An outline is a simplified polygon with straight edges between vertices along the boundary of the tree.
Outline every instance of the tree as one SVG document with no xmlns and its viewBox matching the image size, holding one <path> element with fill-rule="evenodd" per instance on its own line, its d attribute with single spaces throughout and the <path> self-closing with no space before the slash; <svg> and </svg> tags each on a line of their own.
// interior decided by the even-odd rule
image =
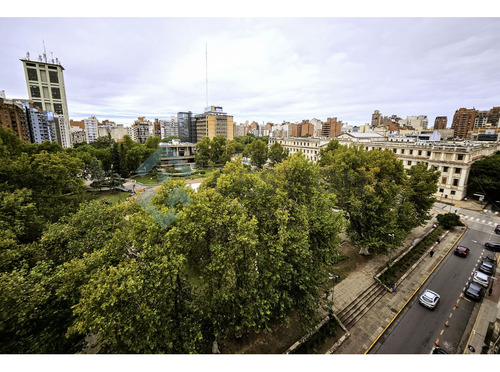
<svg viewBox="0 0 500 372">
<path fill-rule="evenodd" d="M 179 139 L 179 137 L 175 135 L 171 135 L 171 136 L 166 137 L 161 140 L 161 142 L 168 143 L 172 141 L 174 139 Z"/>
<path fill-rule="evenodd" d="M 197 151 L 195 155 L 195 163 L 198 167 L 202 167 L 203 168 L 207 167 L 210 160 L 211 159 L 210 146 L 211 142 L 209 137 L 203 137 L 202 140 L 197 143 L 196 146 Z"/>
<path fill-rule="evenodd" d="M 486 200 L 492 203 L 497 203 L 500 199 L 500 153 L 498 153 L 493 156 L 484 158 L 473 163 L 471 167 L 467 188 L 467 194 L 471 197 L 475 194 L 481 194 L 485 196 Z"/>
<path fill-rule="evenodd" d="M 456 226 L 464 226 L 464 225 L 460 220 L 460 216 L 454 213 L 447 213 L 445 214 L 440 214 L 436 216 L 437 219 L 440 224 L 446 229 L 451 229 Z"/>
<path fill-rule="evenodd" d="M 149 137 L 148 137 L 144 145 L 148 148 L 154 150 L 156 150 L 158 147 L 161 140 L 159 137 L 151 136 Z"/>
<path fill-rule="evenodd" d="M 269 159 L 271 163 L 273 166 L 281 162 L 288 157 L 289 153 L 289 149 L 284 149 L 279 142 L 275 142 L 274 144 L 270 146 L 269 153 Z"/>
<path fill-rule="evenodd" d="M 344 212 L 349 221 L 347 232 L 352 241 L 361 247 L 360 254 L 366 254 L 370 252 L 387 254 L 402 242 L 411 227 L 406 219 L 403 224 L 399 218 L 413 205 L 401 202 L 408 186 L 408 179 L 401 161 L 397 159 L 392 152 L 379 150 L 367 151 L 359 147 L 340 146 L 337 141 L 332 141 L 322 153 L 319 163 L 322 167 L 322 173 L 329 185 L 331 192 L 337 197 L 338 205 Z"/>
<path fill-rule="evenodd" d="M 103 136 L 99 137 L 93 142 L 89 145 L 97 149 L 104 149 L 109 148 L 113 145 L 115 141 L 112 139 L 110 135 L 106 135 L 108 136 Z"/>
<path fill-rule="evenodd" d="M 262 141 L 258 139 L 246 146 L 245 150 L 243 154 L 245 156 L 250 156 L 250 163 L 258 168 L 262 168 L 267 161 L 268 157 L 268 148 L 266 144 Z"/>
</svg>

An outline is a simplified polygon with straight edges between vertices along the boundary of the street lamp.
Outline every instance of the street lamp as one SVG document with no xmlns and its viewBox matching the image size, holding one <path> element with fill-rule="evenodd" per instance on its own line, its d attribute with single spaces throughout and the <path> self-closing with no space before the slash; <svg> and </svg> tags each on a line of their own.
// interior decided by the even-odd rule
<svg viewBox="0 0 500 372">
<path fill-rule="evenodd" d="M 389 250 L 389 262 L 391 259 L 392 252 L 394 249 L 394 241 L 395 235 L 392 233 L 388 234 L 388 236 L 392 238 L 392 242 L 391 247 Z"/>
<path fill-rule="evenodd" d="M 332 273 L 328 273 L 328 277 L 331 281 L 332 279 L 332 301 L 333 303 L 334 293 L 334 284 L 340 280 L 340 275 L 333 275 Z"/>
</svg>

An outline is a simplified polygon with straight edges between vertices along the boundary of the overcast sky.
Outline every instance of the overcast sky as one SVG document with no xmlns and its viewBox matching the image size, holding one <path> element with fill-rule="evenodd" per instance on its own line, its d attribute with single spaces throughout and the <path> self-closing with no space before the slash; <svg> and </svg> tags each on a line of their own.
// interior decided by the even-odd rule
<svg viewBox="0 0 500 372">
<path fill-rule="evenodd" d="M 200 12 L 192 12 L 197 18 L 176 17 L 114 18 L 79 18 L 60 16 L 56 18 L 21 18 L 15 13 L 0 20 L 0 90 L 5 90 L 7 98 L 27 98 L 28 94 L 21 60 L 29 52 L 32 60 L 43 53 L 43 42 L 49 59 L 57 57 L 63 66 L 70 117 L 77 120 L 96 115 L 99 120 L 109 119 L 129 126 L 140 115 L 149 119 L 166 118 L 182 110 L 202 113 L 206 104 L 206 45 L 208 49 L 208 104 L 220 106 L 239 123 L 246 121 L 268 122 L 297 121 L 316 118 L 326 121 L 327 117 L 335 117 L 350 124 L 370 123 L 372 112 L 377 109 L 384 115 L 396 114 L 403 118 L 413 115 L 427 115 L 432 126 L 436 116 L 446 115 L 450 124 L 455 110 L 462 107 L 484 110 L 500 105 L 500 18 L 412 18 L 392 17 L 388 18 L 310 17 L 233 17 L 215 18 L 213 12 L 207 17 L 200 17 Z"/>
</svg>

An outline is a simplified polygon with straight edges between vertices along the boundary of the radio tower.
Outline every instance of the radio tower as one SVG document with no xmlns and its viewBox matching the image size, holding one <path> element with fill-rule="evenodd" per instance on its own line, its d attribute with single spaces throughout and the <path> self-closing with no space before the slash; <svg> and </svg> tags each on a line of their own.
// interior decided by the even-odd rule
<svg viewBox="0 0 500 372">
<path fill-rule="evenodd" d="M 208 105 L 208 53 L 207 42 L 206 45 L 206 108 L 207 110 L 209 106 Z"/>
</svg>

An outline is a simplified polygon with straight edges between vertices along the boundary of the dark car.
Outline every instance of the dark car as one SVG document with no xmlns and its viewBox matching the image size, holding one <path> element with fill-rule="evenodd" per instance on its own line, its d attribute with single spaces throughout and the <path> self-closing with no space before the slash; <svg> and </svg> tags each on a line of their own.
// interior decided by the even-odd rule
<svg viewBox="0 0 500 372">
<path fill-rule="evenodd" d="M 486 244 L 485 242 L 485 247 L 486 247 L 493 251 L 497 251 L 500 252 L 500 243 L 487 242 Z"/>
<path fill-rule="evenodd" d="M 478 284 L 474 282 L 469 282 L 466 288 L 465 292 L 465 296 L 475 301 L 480 301 L 484 295 L 484 288 Z"/>
<path fill-rule="evenodd" d="M 459 246 L 455 248 L 454 253 L 456 255 L 462 257 L 467 257 L 470 252 L 470 249 L 466 247 L 460 246 Z"/>
<path fill-rule="evenodd" d="M 448 352 L 447 352 L 443 349 L 439 347 L 435 347 L 432 351 L 432 354 L 448 354 Z"/>
<path fill-rule="evenodd" d="M 494 230 L 496 234 L 500 234 L 500 225 L 498 225 L 494 228 L 496 229 Z"/>
<path fill-rule="evenodd" d="M 488 275 L 493 275 L 495 269 L 494 265 L 490 262 L 486 261 L 480 261 L 480 263 L 478 269 L 479 271 Z"/>
</svg>

